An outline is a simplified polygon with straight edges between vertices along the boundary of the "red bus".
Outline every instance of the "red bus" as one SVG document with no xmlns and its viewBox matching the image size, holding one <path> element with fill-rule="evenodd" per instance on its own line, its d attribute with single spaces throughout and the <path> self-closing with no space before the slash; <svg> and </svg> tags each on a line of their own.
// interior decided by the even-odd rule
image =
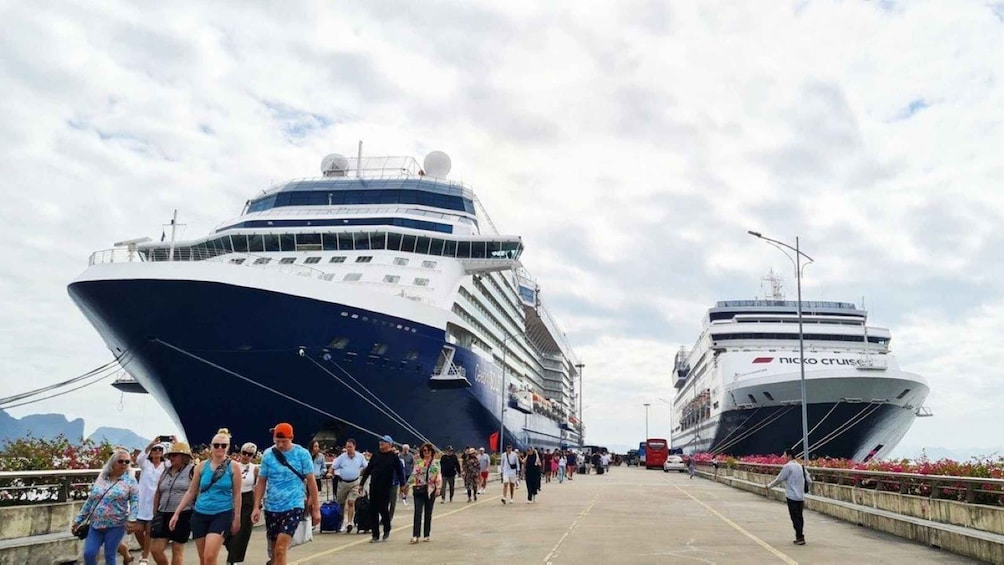
<svg viewBox="0 0 1004 565">
<path fill-rule="evenodd" d="M 650 438 L 645 441 L 645 463 L 646 469 L 656 468 L 661 470 L 669 454 L 669 449 L 667 439 Z"/>
</svg>

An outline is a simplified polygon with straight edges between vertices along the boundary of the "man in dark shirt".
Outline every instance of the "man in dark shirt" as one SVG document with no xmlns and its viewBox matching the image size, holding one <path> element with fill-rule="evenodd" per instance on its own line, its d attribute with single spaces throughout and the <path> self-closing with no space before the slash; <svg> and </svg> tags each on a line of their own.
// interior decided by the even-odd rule
<svg viewBox="0 0 1004 565">
<path fill-rule="evenodd" d="M 366 483 L 372 476 L 372 483 L 370 487 L 371 528 L 372 536 L 371 543 L 388 540 L 391 527 L 391 518 L 389 505 L 393 492 L 392 484 L 396 476 L 399 485 L 405 485 L 402 466 L 392 448 L 394 440 L 387 434 L 379 439 L 379 451 L 373 454 L 368 464 L 361 474 L 361 480 L 358 488 L 362 494 Z M 383 525 L 383 535 L 381 541 L 380 532 L 381 521 Z"/>
<path fill-rule="evenodd" d="M 447 486 L 449 490 L 449 500 L 451 503 L 454 495 L 455 481 L 456 477 L 460 468 L 460 462 L 451 445 L 447 446 L 444 453 L 440 461 L 441 474 L 443 478 L 442 499 L 445 503 L 447 500 Z"/>
</svg>

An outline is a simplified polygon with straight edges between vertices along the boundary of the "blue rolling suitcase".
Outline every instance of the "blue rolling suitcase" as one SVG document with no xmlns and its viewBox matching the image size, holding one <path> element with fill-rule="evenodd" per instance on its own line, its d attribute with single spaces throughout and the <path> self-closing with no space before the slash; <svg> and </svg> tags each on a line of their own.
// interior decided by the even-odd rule
<svg viewBox="0 0 1004 565">
<path fill-rule="evenodd" d="M 343 512 L 337 501 L 331 501 L 321 504 L 321 519 L 320 532 L 336 532 L 341 529 L 343 520 Z"/>
</svg>

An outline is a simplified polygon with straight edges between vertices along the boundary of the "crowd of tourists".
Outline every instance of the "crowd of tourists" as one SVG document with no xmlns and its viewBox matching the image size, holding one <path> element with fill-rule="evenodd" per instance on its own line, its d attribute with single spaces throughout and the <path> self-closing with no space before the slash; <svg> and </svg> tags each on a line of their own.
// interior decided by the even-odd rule
<svg viewBox="0 0 1004 565">
<path fill-rule="evenodd" d="M 173 436 L 159 436 L 135 453 L 116 447 L 91 488 L 85 504 L 72 522 L 71 531 L 84 541 L 83 557 L 86 565 L 96 565 L 102 552 L 106 565 L 116 564 L 116 553 L 129 565 L 134 559 L 123 540 L 127 534 L 135 535 L 141 554 L 138 565 L 168 565 L 183 565 L 185 544 L 194 539 L 201 565 L 214 565 L 225 549 L 227 564 L 244 563 L 253 526 L 264 518 L 269 565 L 285 565 L 288 550 L 306 530 L 322 524 L 321 511 L 336 502 L 340 521 L 334 532 L 370 531 L 372 543 L 387 542 L 398 501 L 413 508 L 412 544 L 431 541 L 432 516 L 435 502 L 452 503 L 457 492 L 466 493 L 468 504 L 485 494 L 492 461 L 484 448 L 466 447 L 458 452 L 448 445 L 441 454 L 429 443 L 423 443 L 414 454 L 408 443 L 397 447 L 391 436 L 381 436 L 376 453 L 358 452 L 354 439 L 347 439 L 342 447 L 324 451 L 316 440 L 308 449 L 293 443 L 293 427 L 283 422 L 271 429 L 274 445 L 260 452 L 254 443 L 245 443 L 232 453 L 230 431 L 221 428 L 205 449 L 197 453 Z M 524 482 L 529 503 L 535 503 L 544 482 L 573 480 L 579 462 L 575 451 L 526 449 L 523 453 L 508 445 L 497 462 L 503 486 L 502 504 L 513 504 L 516 489 Z M 321 504 L 322 492 L 329 503 Z"/>
</svg>

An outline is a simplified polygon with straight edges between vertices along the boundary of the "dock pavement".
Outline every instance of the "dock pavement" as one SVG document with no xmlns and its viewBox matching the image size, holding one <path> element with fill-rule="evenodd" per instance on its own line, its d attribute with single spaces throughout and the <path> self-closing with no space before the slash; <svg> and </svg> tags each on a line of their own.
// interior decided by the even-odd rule
<svg viewBox="0 0 1004 565">
<path fill-rule="evenodd" d="M 545 483 L 535 504 L 527 504 L 525 484 L 517 490 L 515 504 L 501 504 L 501 482 L 492 482 L 476 503 L 466 503 L 466 495 L 458 492 L 452 503 L 436 502 L 430 543 L 409 544 L 414 506 L 398 503 L 389 541 L 371 545 L 369 534 L 315 533 L 314 541 L 291 549 L 288 563 L 297 565 L 410 563 L 433 564 L 539 563 L 543 565 L 689 563 L 716 564 L 845 564 L 849 563 L 931 565 L 979 563 L 972 560 L 809 511 L 805 515 L 806 546 L 793 545 L 794 534 L 784 505 L 728 486 L 684 474 L 615 466 L 608 475 L 576 475 L 573 481 Z M 245 564 L 265 564 L 266 558 L 264 527 L 255 527 Z M 198 563 L 194 542 L 186 544 L 185 563 Z M 218 563 L 227 561 L 224 549 Z"/>
</svg>

